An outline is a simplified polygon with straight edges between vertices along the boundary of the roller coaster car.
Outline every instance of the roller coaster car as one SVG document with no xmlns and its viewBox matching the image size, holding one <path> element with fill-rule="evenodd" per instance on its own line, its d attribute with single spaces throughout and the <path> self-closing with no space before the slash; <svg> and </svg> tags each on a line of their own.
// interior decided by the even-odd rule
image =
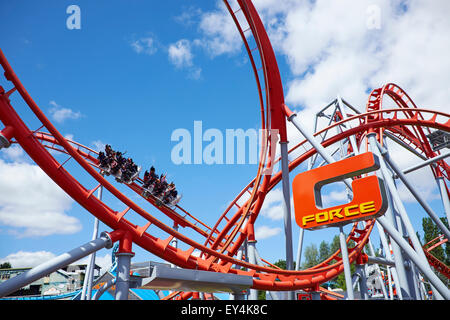
<svg viewBox="0 0 450 320">
<path fill-rule="evenodd" d="M 142 196 L 147 199 L 150 197 L 154 199 L 156 204 L 158 207 L 165 206 L 171 209 L 172 209 L 178 204 L 182 197 L 182 193 L 178 195 L 174 198 L 170 196 L 169 195 L 168 200 L 166 203 L 163 199 L 163 195 L 156 196 L 152 193 L 154 188 L 154 184 L 149 186 L 150 187 L 144 188 L 143 187 Z"/>
<path fill-rule="evenodd" d="M 155 202 L 158 207 L 165 206 L 171 209 L 172 209 L 178 204 L 182 197 L 182 195 L 181 194 L 174 198 L 173 197 L 169 197 L 168 201 L 166 202 L 159 197 L 154 196 L 152 195 L 155 199 L 156 200 Z"/>
<path fill-rule="evenodd" d="M 124 178 L 123 175 L 122 170 L 118 169 L 114 170 L 112 170 L 110 165 L 100 165 L 99 167 L 106 176 L 113 175 L 115 178 L 117 182 L 122 183 L 130 184 L 135 180 L 137 179 L 141 170 L 141 167 L 138 167 L 137 171 L 130 176 L 131 177 Z"/>
<path fill-rule="evenodd" d="M 142 196 L 146 198 L 148 198 L 151 194 L 152 196 L 153 188 L 154 190 L 154 186 L 153 184 L 147 187 L 148 188 L 143 188 Z"/>
<path fill-rule="evenodd" d="M 111 167 L 110 169 L 110 165 L 106 164 L 107 165 L 100 165 L 99 167 L 105 175 L 109 176 L 111 174 L 110 171 Z"/>
<path fill-rule="evenodd" d="M 116 177 L 116 181 L 122 183 L 130 184 L 135 180 L 137 179 L 141 170 L 141 167 L 138 167 L 137 171 L 130 176 L 128 178 L 128 176 L 123 174 L 122 170 L 119 170 L 114 176 Z"/>
</svg>

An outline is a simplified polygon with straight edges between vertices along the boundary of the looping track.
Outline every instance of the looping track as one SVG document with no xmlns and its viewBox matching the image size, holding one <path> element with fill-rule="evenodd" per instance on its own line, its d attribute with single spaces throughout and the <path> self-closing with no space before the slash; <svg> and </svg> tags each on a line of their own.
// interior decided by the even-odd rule
<svg viewBox="0 0 450 320">
<path fill-rule="evenodd" d="M 259 16 L 250 0 L 238 0 L 239 9 L 233 11 L 229 2 L 225 0 L 225 4 L 236 24 L 250 58 L 260 98 L 262 130 L 264 142 L 255 179 L 248 183 L 220 216 L 216 224 L 211 228 L 179 205 L 173 210 L 166 207 L 158 207 L 152 199 L 146 200 L 163 214 L 163 218 L 182 228 L 193 230 L 202 241 L 196 240 L 159 219 L 126 196 L 99 172 L 96 152 L 78 143 L 65 139 L 44 114 L 25 89 L 0 50 L 0 62 L 5 71 L 5 77 L 15 86 L 7 92 L 0 90 L 0 117 L 12 141 L 19 144 L 32 159 L 49 177 L 86 210 L 114 230 L 122 230 L 130 235 L 133 243 L 169 262 L 185 268 L 253 276 L 253 288 L 264 290 L 316 289 L 321 284 L 344 272 L 339 250 L 317 266 L 302 271 L 282 270 L 266 262 L 265 266 L 255 265 L 234 257 L 245 239 L 254 240 L 254 225 L 266 196 L 281 180 L 281 171 L 272 175 L 268 169 L 280 160 L 269 157 L 276 145 L 272 145 L 271 130 L 278 130 L 281 142 L 286 140 L 286 121 L 283 111 L 284 101 L 281 80 L 272 47 Z M 425 136 L 424 129 L 433 128 L 450 132 L 450 117 L 446 114 L 417 108 L 409 97 L 397 85 L 390 84 L 371 92 L 365 114 L 347 115 L 344 120 L 338 118 L 326 128 L 316 132 L 316 136 L 338 126 L 358 122 L 358 126 L 353 126 L 323 141 L 322 146 L 327 147 L 354 135 L 360 144 L 367 133 L 373 131 L 380 133 L 386 130 L 411 146 L 414 150 L 428 158 L 435 156 Z M 358 259 L 374 225 L 375 220 L 367 220 L 362 228 L 354 224 L 346 242 L 353 240 L 355 244 L 349 251 L 350 263 Z M 11 105 L 8 97 L 17 90 L 42 125 L 34 131 L 29 128 Z M 93 196 L 94 192 L 101 186 L 123 205 L 119 208 L 113 207 Z M 83 185 L 66 167 L 72 159 L 90 178 L 89 186 Z M 317 153 L 312 147 L 289 162 L 289 171 L 293 170 Z M 449 169 L 444 161 L 439 161 L 433 174 L 449 177 Z M 396 104 L 398 108 L 382 109 L 383 95 L 389 95 Z M 142 180 L 138 179 L 127 187 L 138 194 L 142 194 Z M 57 151 L 67 155 L 67 159 L 60 163 L 48 150 Z M 258 48 L 250 49 L 247 39 L 249 30 L 254 38 Z M 306 146 L 308 141 L 304 140 L 289 150 L 290 154 Z M 245 29 L 241 27 L 242 22 L 237 17 L 237 12 L 242 12 L 249 27 Z M 257 69 L 254 54 L 258 52 L 262 67 Z M 137 222 L 132 218 L 137 214 L 141 222 L 143 218 L 145 223 Z M 170 243 L 176 239 L 181 245 L 175 247 Z"/>
</svg>

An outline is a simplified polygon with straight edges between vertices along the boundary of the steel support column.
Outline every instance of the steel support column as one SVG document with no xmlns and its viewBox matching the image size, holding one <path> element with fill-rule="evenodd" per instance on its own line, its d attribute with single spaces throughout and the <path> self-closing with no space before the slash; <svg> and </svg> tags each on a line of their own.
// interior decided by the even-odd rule
<svg viewBox="0 0 450 320">
<path fill-rule="evenodd" d="M 286 111 L 288 114 L 288 119 L 316 150 L 318 154 L 320 154 L 325 161 L 330 164 L 335 162 L 335 160 L 330 154 L 314 136 L 314 135 L 310 133 L 304 127 L 296 118 L 296 114 L 291 112 Z M 351 179 L 344 179 L 343 182 L 347 185 L 350 190 L 352 190 L 351 183 Z"/>
<path fill-rule="evenodd" d="M 386 149 L 381 146 L 377 142 L 377 145 L 382 155 L 392 169 L 397 175 L 404 184 L 413 195 L 427 213 L 443 233 L 448 240 L 450 240 L 450 232 L 437 215 L 432 209 L 418 192 L 414 188 L 409 180 L 396 164 L 390 157 Z"/>
<path fill-rule="evenodd" d="M 91 300 L 92 296 L 92 286 L 94 275 L 95 270 L 95 266 L 96 252 L 91 254 L 90 259 L 86 273 L 82 289 L 81 300 Z M 99 221 L 97 217 L 94 220 L 94 228 L 92 238 L 92 240 L 96 239 L 98 236 Z M 103 186 L 100 186 L 98 190 L 97 198 L 100 200 L 102 199 Z"/>
<path fill-rule="evenodd" d="M 364 265 L 356 264 L 356 268 L 355 272 L 359 275 L 359 280 L 358 278 L 360 291 L 361 297 L 361 299 L 366 300 L 370 299 L 369 298 L 367 284 L 367 280 L 366 273 L 364 269 Z"/>
<path fill-rule="evenodd" d="M 116 287 L 115 300 L 128 300 L 129 287 L 130 273 L 131 263 L 131 259 L 135 254 L 131 251 L 132 243 L 131 234 L 127 233 L 120 239 L 119 246 L 119 250 L 117 254 L 117 264 Z"/>
<path fill-rule="evenodd" d="M 448 195 L 447 190 L 444 179 L 445 178 L 441 176 L 441 177 L 436 178 L 439 188 L 443 205 L 446 215 L 448 223 L 450 223 L 450 203 Z"/>
<path fill-rule="evenodd" d="M 390 235 L 393 239 L 404 251 L 408 256 L 417 266 L 424 275 L 443 297 L 448 300 L 450 299 L 450 291 L 447 287 L 437 276 L 431 269 L 427 263 L 422 261 L 418 254 L 409 244 L 398 231 L 393 228 L 386 218 L 382 216 L 377 219 L 383 227 Z"/>
<path fill-rule="evenodd" d="M 387 158 L 387 152 L 384 152 L 383 158 L 379 158 L 380 164 L 380 168 L 385 181 L 387 185 L 401 219 L 406 229 L 407 233 L 420 260 L 431 270 L 421 244 L 412 225 L 401 200 L 393 178 L 391 173 L 388 169 L 384 161 L 384 158 Z M 384 151 L 376 140 L 374 132 L 368 135 L 372 147 L 373 145 L 375 150 L 376 148 L 380 155 Z M 414 291 L 410 290 L 410 295 L 415 296 L 415 288 L 412 288 Z M 439 300 L 443 297 L 439 297 L 439 291 L 434 290 Z M 402 175 L 404 174 L 399 170 L 398 170 L 397 174 Z M 409 272 L 414 273 L 412 267 Z M 414 285 L 414 282 L 409 284 Z"/>
<path fill-rule="evenodd" d="M 385 255 L 386 259 L 394 261 L 394 265 L 391 269 L 388 265 L 387 269 L 388 273 L 390 299 L 393 300 L 392 283 L 392 278 L 400 290 L 397 290 L 397 294 L 400 300 L 403 300 L 403 297 L 401 287 L 402 282 L 401 281 L 397 271 L 396 266 L 399 264 L 395 256 L 392 255 L 389 244 L 388 244 L 384 229 L 382 227 L 377 221 L 376 225 Z M 404 264 L 400 266 L 404 268 Z M 396 245 L 395 241 L 393 244 Z"/>
<path fill-rule="evenodd" d="M 297 251 L 296 264 L 295 269 L 296 271 L 300 270 L 301 259 L 303 243 L 304 233 L 304 229 L 302 228 L 300 228 L 299 233 L 298 244 Z"/>
<path fill-rule="evenodd" d="M 248 257 L 249 263 L 257 265 L 256 250 L 256 240 L 249 240 L 248 243 Z M 250 289 L 250 294 L 249 292 L 248 300 L 258 300 L 258 290 L 254 289 Z"/>
<path fill-rule="evenodd" d="M 93 300 L 99 300 L 100 298 L 103 294 L 106 291 L 116 283 L 116 278 L 112 278 L 99 289 L 95 294 L 93 298 Z"/>
<path fill-rule="evenodd" d="M 28 271 L 6 281 L 0 285 L 0 298 L 14 292 L 27 285 L 59 269 L 79 260 L 80 259 L 90 254 L 103 248 L 112 248 L 112 241 L 109 233 L 103 232 L 100 237 L 81 246 L 37 266 Z"/>
<path fill-rule="evenodd" d="M 288 141 L 280 141 L 282 171 L 283 204 L 284 220 L 285 239 L 286 261 L 286 266 L 288 270 L 293 270 L 293 256 L 292 233 L 291 217 L 290 194 L 289 165 L 288 154 Z M 288 300 L 294 300 L 294 292 L 288 292 Z"/>
<path fill-rule="evenodd" d="M 400 248 L 396 242 L 391 241 L 391 243 L 395 265 L 395 269 L 397 273 L 399 282 L 396 281 L 397 293 L 400 299 L 411 299 L 411 293 L 408 281 L 407 273 L 405 269 L 404 259 L 402 252 Z M 369 133 L 367 136 L 369 141 L 370 147 L 373 153 L 379 158 L 380 164 L 380 170 L 378 170 L 376 174 L 385 181 L 384 171 L 386 170 L 385 165 L 380 152 L 377 145 L 376 133 Z M 388 207 L 386 211 L 385 215 L 393 227 L 394 227 L 396 231 L 399 227 L 395 218 L 395 215 L 393 201 L 387 183 L 385 185 L 388 197 Z"/>
<path fill-rule="evenodd" d="M 347 299 L 350 300 L 354 300 L 354 294 L 352 284 L 351 270 L 349 260 L 346 238 L 342 226 L 340 226 L 339 229 L 340 233 L 339 236 L 341 252 L 342 256 L 342 260 L 344 268 L 344 272 L 347 290 Z"/>
</svg>

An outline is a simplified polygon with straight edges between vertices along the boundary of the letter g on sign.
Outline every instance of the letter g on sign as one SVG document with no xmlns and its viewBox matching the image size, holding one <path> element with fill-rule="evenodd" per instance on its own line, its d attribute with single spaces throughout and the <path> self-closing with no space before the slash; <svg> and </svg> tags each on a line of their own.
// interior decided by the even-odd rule
<svg viewBox="0 0 450 320">
<path fill-rule="evenodd" d="M 379 169 L 379 160 L 373 153 L 368 152 L 298 174 L 293 180 L 293 193 L 296 223 L 302 228 L 312 230 L 332 226 L 336 226 L 343 225 L 348 223 L 377 217 L 385 213 L 387 206 L 387 199 L 383 180 L 374 175 L 356 178 L 352 182 L 353 200 L 349 203 L 328 208 L 322 208 L 320 191 L 323 186 L 327 184 L 362 175 Z"/>
</svg>

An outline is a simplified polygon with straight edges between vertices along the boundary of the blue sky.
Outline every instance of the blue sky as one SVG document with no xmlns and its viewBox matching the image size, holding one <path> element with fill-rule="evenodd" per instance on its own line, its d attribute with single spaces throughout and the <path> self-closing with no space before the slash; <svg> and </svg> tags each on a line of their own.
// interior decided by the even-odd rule
<svg viewBox="0 0 450 320">
<path fill-rule="evenodd" d="M 204 129 L 259 129 L 260 121 L 257 91 L 250 65 L 230 17 L 226 15 L 216 1 L 135 1 L 3 1 L 0 5 L 0 28 L 7 31 L 2 35 L 0 46 L 27 90 L 61 133 L 84 145 L 95 148 L 106 143 L 125 152 L 146 169 L 154 164 L 158 172 L 165 172 L 183 195 L 182 207 L 212 226 L 227 205 L 254 176 L 258 167 L 254 164 L 236 165 L 175 165 L 171 160 L 171 150 L 175 144 L 170 137 L 174 130 L 184 128 L 192 132 L 194 121 L 202 121 Z M 290 0 L 282 4 L 271 1 L 254 1 L 263 17 L 275 48 L 285 88 L 286 100 L 305 120 L 305 124 L 311 128 L 313 114 L 340 94 L 363 111 L 368 91 L 389 81 L 396 81 L 424 106 L 446 111 L 440 106 L 445 102 L 450 72 L 446 56 L 448 41 L 442 44 L 440 35 L 450 29 L 444 20 L 430 18 L 439 9 L 429 7 L 421 0 L 408 8 L 403 1 L 374 1 L 383 11 L 381 29 L 373 30 L 360 26 L 367 21 L 367 2 L 346 11 L 322 1 L 312 4 L 304 1 Z M 54 196 L 42 210 L 52 227 L 36 229 L 26 222 L 25 208 L 14 217 L 11 203 L 1 203 L 0 228 L 0 262 L 12 255 L 22 256 L 38 252 L 35 256 L 46 257 L 63 253 L 91 239 L 93 217 L 54 187 L 49 189 Z M 273 261 L 284 257 L 283 222 L 280 218 L 280 200 L 277 193 L 257 222 L 257 227 L 267 227 L 273 236 L 260 239 L 258 247 L 263 258 Z M 0 153 L 3 169 L 25 174 L 19 180 L 26 185 L 16 191 L 36 195 L 39 190 L 28 190 L 26 173 L 35 172 L 31 161 L 18 148 Z M 427 60 L 412 73 L 405 61 L 417 61 L 419 54 L 410 48 L 419 44 L 399 41 L 414 33 L 414 27 L 420 28 L 417 41 L 424 38 L 433 50 L 423 52 Z M 67 7 L 75 3 L 81 8 L 81 30 L 70 30 L 66 27 Z M 306 244 L 330 241 L 336 233 L 325 231 L 307 232 Z M 38 126 L 18 96 L 13 95 L 12 104 L 27 122 Z M 404 194 L 415 228 L 420 231 L 422 213 Z M 435 210 L 442 212 L 436 189 L 433 181 L 423 186 L 432 191 L 426 194 Z M 429 96 L 430 79 L 437 79 L 443 88 L 439 94 Z M 158 259 L 136 247 L 135 261 Z M 291 127 L 290 136 L 292 143 L 301 139 Z M 293 219 L 295 254 L 298 230 Z M 103 250 L 99 255 L 107 262 L 110 251 Z M 38 185 L 52 184 L 39 175 Z M 138 202 L 151 213 L 157 214 L 155 209 Z M 398 158 L 404 166 L 415 162 Z M 31 214 L 38 224 L 40 211 Z M 76 171 L 82 181 L 89 182 L 83 174 Z M 411 23 L 422 12 L 417 26 Z M 9 84 L 2 78 L 0 84 L 9 89 Z M 122 188 L 134 200 L 138 201 L 133 194 Z M 2 191 L 9 187 L 3 180 Z M 338 28 L 333 22 L 335 18 L 340 22 Z M 424 76 L 416 80 L 416 72 Z M 100 230 L 110 230 L 101 224 Z"/>
</svg>

